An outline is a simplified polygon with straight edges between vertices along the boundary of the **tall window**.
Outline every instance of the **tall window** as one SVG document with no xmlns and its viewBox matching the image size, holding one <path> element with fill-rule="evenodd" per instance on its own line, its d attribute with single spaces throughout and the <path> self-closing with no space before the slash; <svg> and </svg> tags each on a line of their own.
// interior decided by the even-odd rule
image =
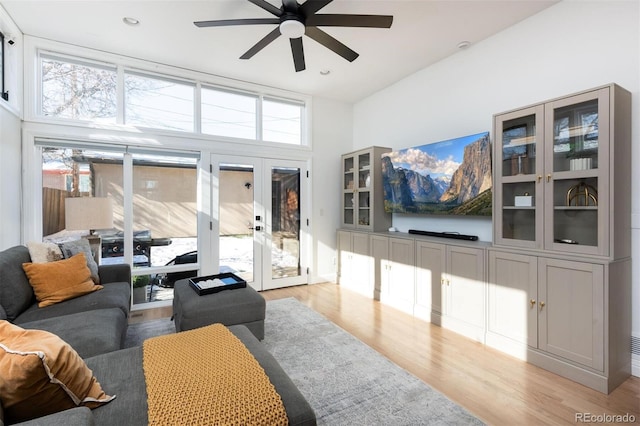
<svg viewBox="0 0 640 426">
<path fill-rule="evenodd" d="M 194 103 L 195 85 L 166 79 L 151 77 L 146 75 L 128 72 L 125 76 L 125 124 L 137 125 L 145 127 L 194 132 Z"/>
<path fill-rule="evenodd" d="M 115 67 L 111 67 L 59 58 L 47 55 L 41 55 L 42 79 L 41 114 L 46 116 L 82 120 L 89 120 L 107 123 L 116 123 L 117 101 L 116 89 L 117 85 L 117 75 Z"/>
</svg>

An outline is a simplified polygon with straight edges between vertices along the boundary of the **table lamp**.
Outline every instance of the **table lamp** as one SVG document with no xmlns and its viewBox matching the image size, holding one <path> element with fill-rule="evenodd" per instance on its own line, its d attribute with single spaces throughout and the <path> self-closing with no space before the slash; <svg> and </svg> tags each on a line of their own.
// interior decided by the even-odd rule
<svg viewBox="0 0 640 426">
<path fill-rule="evenodd" d="M 95 229 L 108 229 L 113 228 L 113 213 L 112 200 L 109 198 L 97 197 L 71 197 L 65 199 L 65 226 L 67 230 L 89 230 L 89 235 L 84 236 L 89 242 L 93 256 L 97 264 L 100 264 L 101 252 L 101 237 L 95 233 Z"/>
</svg>

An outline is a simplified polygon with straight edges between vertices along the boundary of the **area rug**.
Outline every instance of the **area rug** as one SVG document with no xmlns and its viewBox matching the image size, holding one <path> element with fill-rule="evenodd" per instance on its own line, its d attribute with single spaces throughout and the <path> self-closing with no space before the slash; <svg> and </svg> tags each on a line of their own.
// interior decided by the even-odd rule
<svg viewBox="0 0 640 426">
<path fill-rule="evenodd" d="M 405 370 L 399 367 L 353 336 L 293 298 L 267 301 L 264 345 L 273 355 L 314 409 L 319 425 L 482 425 L 480 421 L 465 410 Z M 145 338 L 174 332 L 174 323 L 167 318 L 130 325 L 126 342 L 127 346 L 139 345 Z"/>
</svg>

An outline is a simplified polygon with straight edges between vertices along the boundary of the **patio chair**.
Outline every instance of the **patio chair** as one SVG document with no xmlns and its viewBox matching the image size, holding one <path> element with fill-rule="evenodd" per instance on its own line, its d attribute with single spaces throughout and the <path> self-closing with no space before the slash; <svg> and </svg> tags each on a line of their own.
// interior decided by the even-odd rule
<svg viewBox="0 0 640 426">
<path fill-rule="evenodd" d="M 179 280 L 197 276 L 198 270 L 194 270 L 157 274 L 156 280 L 155 280 L 158 286 L 166 288 L 173 288 L 175 282 Z M 197 251 L 192 251 L 177 256 L 164 266 L 183 264 L 193 264 L 197 263 Z"/>
</svg>

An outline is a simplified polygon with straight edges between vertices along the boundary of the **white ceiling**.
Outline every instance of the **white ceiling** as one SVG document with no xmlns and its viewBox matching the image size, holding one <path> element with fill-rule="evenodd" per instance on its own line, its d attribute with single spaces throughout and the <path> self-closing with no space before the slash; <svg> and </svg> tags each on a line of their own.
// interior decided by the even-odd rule
<svg viewBox="0 0 640 426">
<path fill-rule="evenodd" d="M 221 76 L 347 102 L 355 102 L 389 85 L 458 51 L 457 44 L 462 41 L 476 43 L 554 4 L 559 0 L 410 0 L 335 0 L 318 12 L 322 13 L 394 15 L 394 21 L 390 29 L 323 27 L 327 32 L 360 54 L 354 62 L 350 63 L 308 37 L 303 37 L 306 71 L 295 73 L 288 40 L 282 36 L 249 60 L 239 60 L 241 55 L 275 27 L 270 25 L 198 28 L 192 22 L 206 20 L 274 17 L 267 12 L 246 0 L 139 0 L 135 1 L 87 0 L 0 0 L 2 5 L 24 34 L 40 37 Z M 134 17 L 141 22 L 135 27 L 123 24 L 122 17 Z M 319 74 L 325 69 L 331 71 L 327 77 Z M 272 4 L 280 6 L 280 0 L 269 0 Z"/>
</svg>

